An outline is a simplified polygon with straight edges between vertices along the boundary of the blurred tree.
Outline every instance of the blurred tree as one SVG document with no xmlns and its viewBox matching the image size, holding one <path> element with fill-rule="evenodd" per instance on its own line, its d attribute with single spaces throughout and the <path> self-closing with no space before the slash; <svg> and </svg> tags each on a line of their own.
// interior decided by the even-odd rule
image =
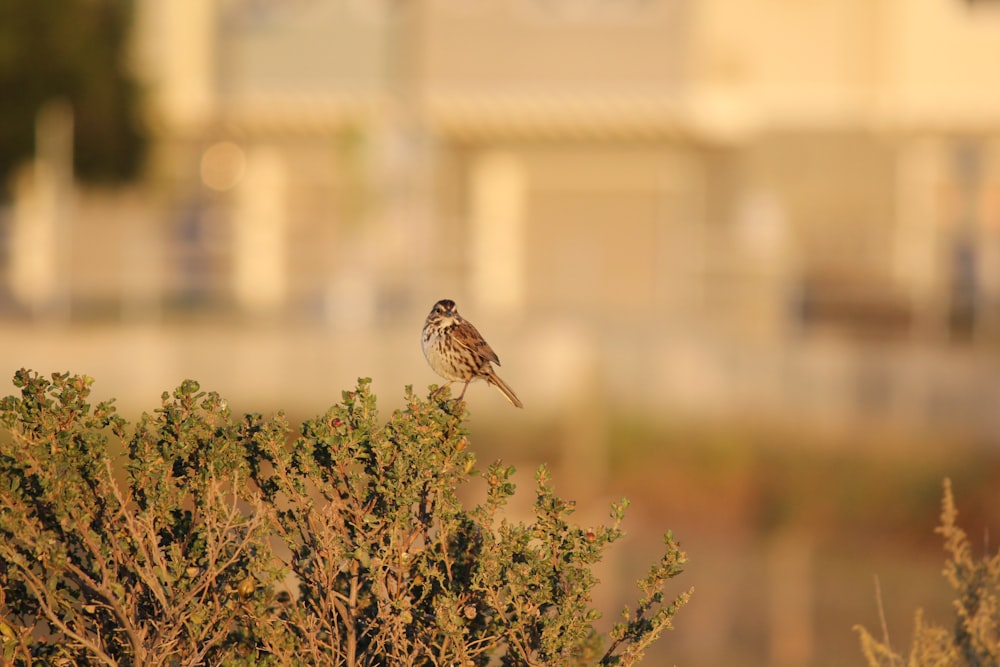
<svg viewBox="0 0 1000 667">
<path fill-rule="evenodd" d="M 138 114 L 139 87 L 126 65 L 129 32 L 133 10 L 133 0 L 2 0 L 0 6 L 0 189 L 6 195 L 12 170 L 34 152 L 36 114 L 49 100 L 60 99 L 70 102 L 74 112 L 74 165 L 76 173 L 83 180 L 114 183 L 131 179 L 138 173 L 145 145 Z"/>
</svg>

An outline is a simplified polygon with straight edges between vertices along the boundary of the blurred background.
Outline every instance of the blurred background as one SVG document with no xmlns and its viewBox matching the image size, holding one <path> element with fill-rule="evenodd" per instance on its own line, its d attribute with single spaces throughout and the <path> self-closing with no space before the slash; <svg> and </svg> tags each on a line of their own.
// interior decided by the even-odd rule
<svg viewBox="0 0 1000 667">
<path fill-rule="evenodd" d="M 952 624 L 936 526 L 942 477 L 952 476 L 963 525 L 974 537 L 1000 525 L 1000 4 L 989 0 L 2 0 L 0 15 L 0 372 L 67 370 L 96 377 L 95 398 L 115 397 L 128 417 L 157 407 L 160 393 L 190 377 L 225 395 L 236 411 L 286 411 L 293 423 L 323 411 L 361 376 L 371 376 L 386 413 L 402 404 L 403 386 L 439 383 L 421 356 L 418 333 L 434 300 L 452 297 L 501 355 L 501 374 L 528 407 L 518 412 L 482 382 L 468 390 L 473 440 L 483 463 L 499 457 L 518 466 L 523 492 L 537 464 L 551 464 L 558 493 L 578 500 L 581 524 L 606 521 L 608 502 L 627 495 L 633 502 L 626 541 L 608 556 L 599 603 L 610 623 L 672 527 L 692 559 L 673 592 L 695 586 L 695 596 L 648 662 L 699 666 L 862 664 L 853 624 L 878 630 L 877 576 L 894 648 L 908 645 L 915 606 L 950 628 Z"/>
</svg>

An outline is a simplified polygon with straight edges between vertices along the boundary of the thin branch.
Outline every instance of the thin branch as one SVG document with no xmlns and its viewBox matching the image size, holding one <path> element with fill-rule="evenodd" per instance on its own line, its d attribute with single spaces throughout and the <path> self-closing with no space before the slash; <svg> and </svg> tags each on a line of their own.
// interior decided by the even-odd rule
<svg viewBox="0 0 1000 667">
<path fill-rule="evenodd" d="M 891 645 L 888 626 L 885 614 L 879 576 L 876 574 L 873 576 L 878 614 L 883 634 L 883 638 L 884 644 L 889 654 L 893 656 L 892 660 L 895 664 L 895 654 L 892 650 Z"/>
<path fill-rule="evenodd" d="M 75 630 L 57 614 L 44 584 L 30 569 L 19 567 L 18 569 L 23 576 L 22 580 L 34 596 L 48 621 L 62 633 L 75 641 L 81 646 L 92 653 L 101 662 L 111 667 L 118 667 L 118 662 L 106 653 L 103 648 L 84 633 Z"/>
</svg>

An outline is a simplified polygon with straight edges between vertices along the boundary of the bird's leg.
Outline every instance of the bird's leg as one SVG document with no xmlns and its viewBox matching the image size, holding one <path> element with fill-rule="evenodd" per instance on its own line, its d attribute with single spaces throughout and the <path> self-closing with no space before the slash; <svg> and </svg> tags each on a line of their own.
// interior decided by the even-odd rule
<svg viewBox="0 0 1000 667">
<path fill-rule="evenodd" d="M 455 399 L 454 400 L 458 401 L 462 400 L 467 389 L 472 379 L 471 377 L 470 379 L 466 381 L 463 387 L 463 389 L 459 396 Z"/>
<path fill-rule="evenodd" d="M 440 386 L 431 393 L 431 398 L 435 398 L 445 389 L 451 385 L 454 381 L 448 381 L 448 382 Z"/>
</svg>

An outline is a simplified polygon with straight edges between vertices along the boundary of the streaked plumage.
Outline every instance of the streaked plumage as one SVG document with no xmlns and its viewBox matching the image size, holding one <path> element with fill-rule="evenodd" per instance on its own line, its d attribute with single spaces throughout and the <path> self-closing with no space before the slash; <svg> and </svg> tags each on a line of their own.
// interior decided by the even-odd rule
<svg viewBox="0 0 1000 667">
<path fill-rule="evenodd" d="M 459 315 L 453 300 L 443 299 L 434 304 L 425 322 L 422 333 L 422 350 L 431 368 L 439 375 L 449 381 L 445 386 L 457 381 L 466 383 L 457 400 L 462 399 L 470 382 L 480 377 L 499 389 L 511 404 L 521 409 L 523 405 L 511 388 L 499 378 L 491 364 L 501 365 L 497 355 L 474 326 Z"/>
</svg>

